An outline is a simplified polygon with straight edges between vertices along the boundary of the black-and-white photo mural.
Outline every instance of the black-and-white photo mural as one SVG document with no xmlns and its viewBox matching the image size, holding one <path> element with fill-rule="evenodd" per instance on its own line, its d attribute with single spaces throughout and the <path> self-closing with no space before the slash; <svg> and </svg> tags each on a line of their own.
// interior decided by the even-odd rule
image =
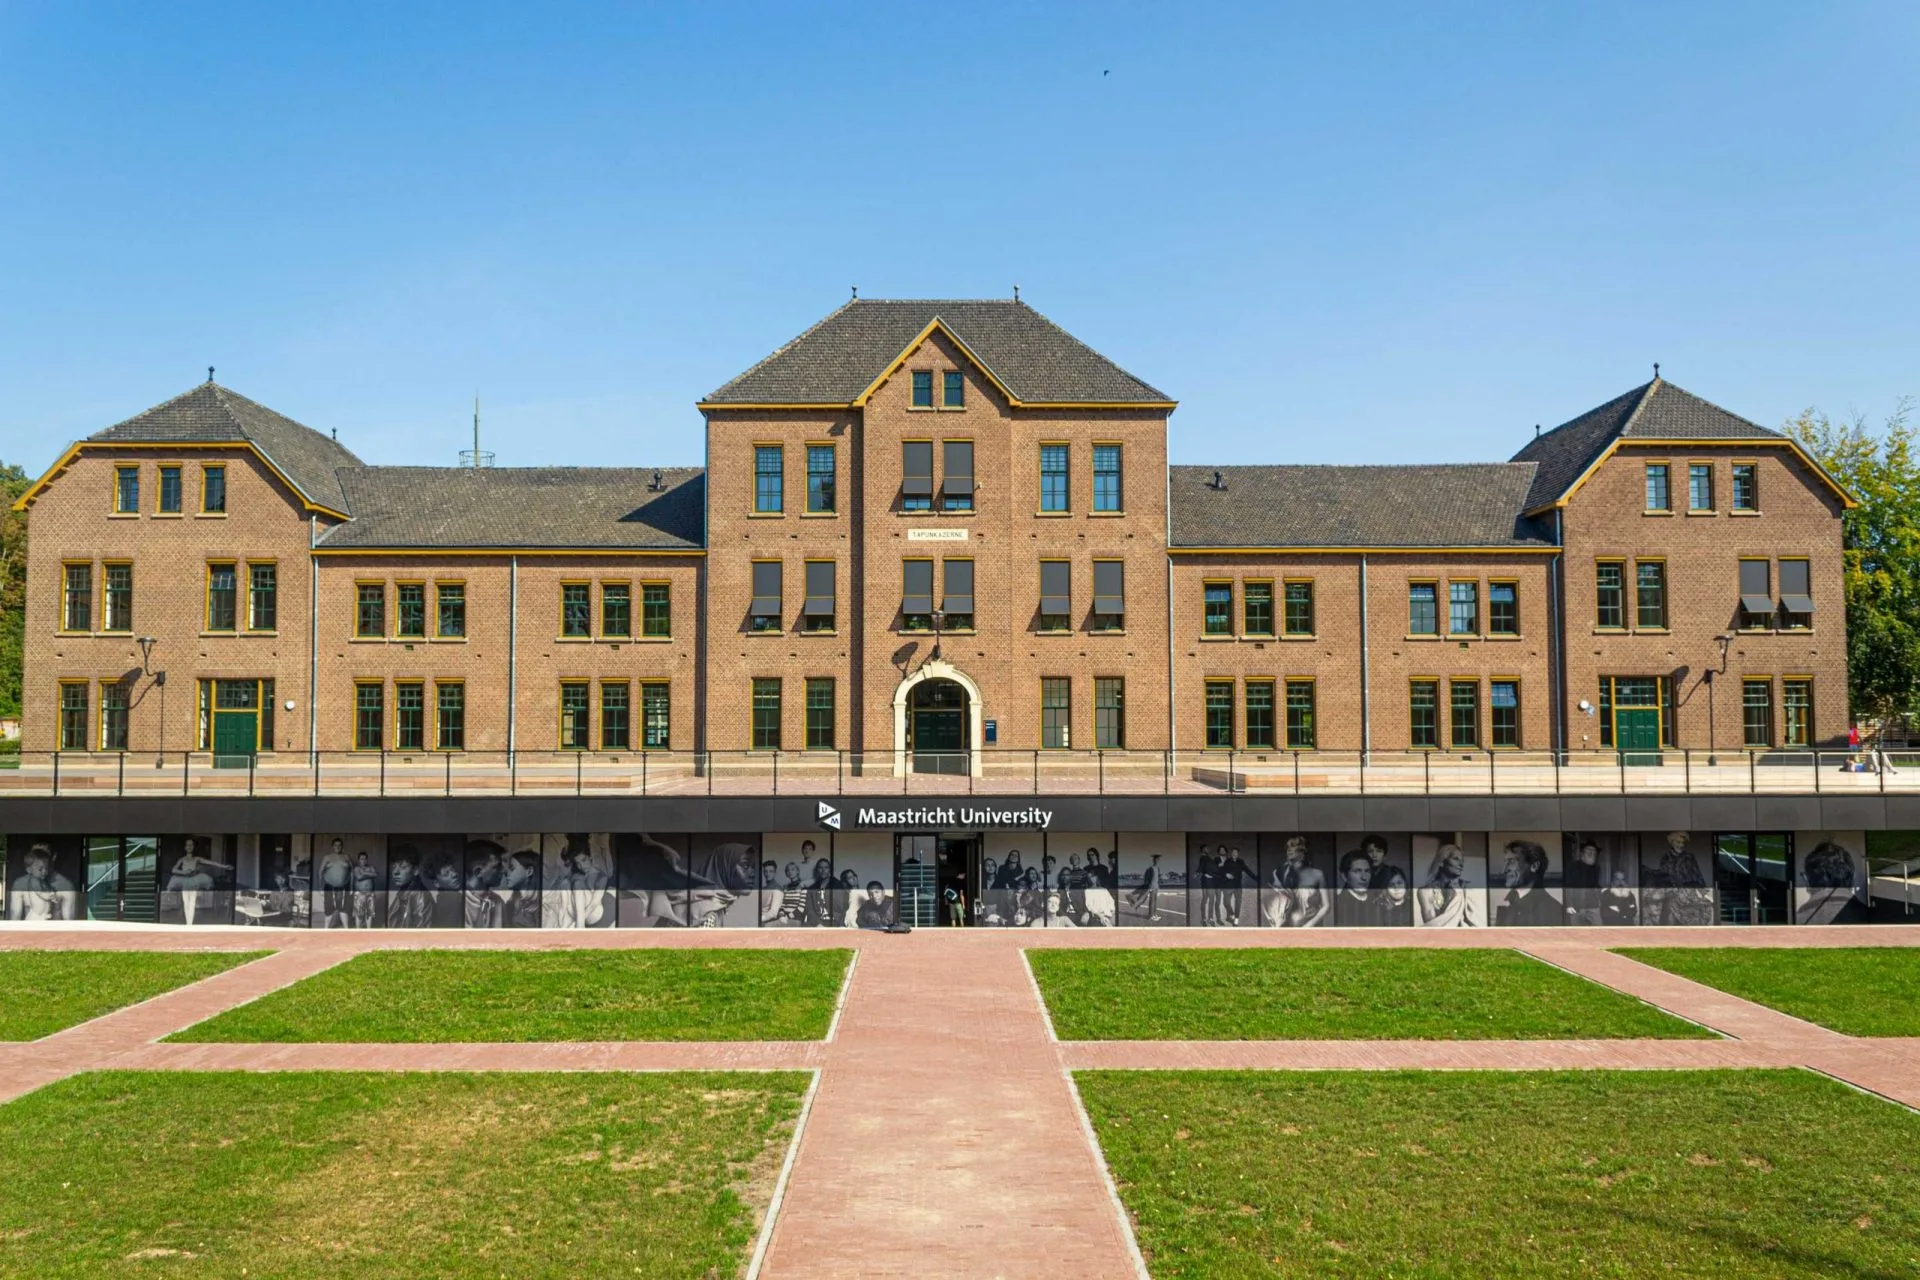
<svg viewBox="0 0 1920 1280">
<path fill-rule="evenodd" d="M 1571 832 L 1563 834 L 1563 884 L 1567 924 L 1575 926 L 1631 926 L 1639 923 L 1639 863 L 1637 838 L 1630 834 L 1603 832 Z"/>
<path fill-rule="evenodd" d="M 612 928 L 616 917 L 612 845 L 609 833 L 547 833 L 538 837 L 542 861 L 541 878 L 541 926 L 546 928 L 571 929 Z"/>
<path fill-rule="evenodd" d="M 1185 927 L 1189 922 L 1186 837 L 1176 832 L 1125 832 L 1116 837 L 1121 853 L 1117 914 L 1120 925 L 1139 927 Z"/>
<path fill-rule="evenodd" d="M 388 879 L 386 870 L 387 836 L 362 834 L 322 834 L 314 838 L 318 853 L 312 876 L 312 927 L 324 929 L 385 927 L 385 904 L 381 887 Z"/>
<path fill-rule="evenodd" d="M 1434 834 L 1414 834 L 1410 839 L 1411 864 L 1417 883 L 1413 893 L 1414 926 L 1424 928 L 1483 928 L 1489 920 L 1488 896 L 1487 837 L 1482 831 Z"/>
<path fill-rule="evenodd" d="M 175 924 L 231 924 L 238 837 L 186 836 L 161 836 L 159 843 L 157 922 Z"/>
<path fill-rule="evenodd" d="M 1863 923 L 1868 921 L 1866 835 L 1865 831 L 1799 831 L 1793 835 L 1796 868 L 1794 924 L 1830 924 Z"/>
<path fill-rule="evenodd" d="M 1213 928 L 1259 927 L 1257 835 L 1249 833 L 1201 833 L 1188 836 L 1187 884 L 1194 925 Z"/>
<path fill-rule="evenodd" d="M 1503 927 L 1556 927 L 1566 923 L 1561 876 L 1563 833 L 1557 832 L 1493 832 L 1489 837 L 1489 863 L 1494 882 L 1488 891 L 1492 924 Z"/>
<path fill-rule="evenodd" d="M 310 919 L 310 837 L 306 835 L 271 834 L 241 837 L 241 861 L 235 898 L 234 918 L 237 923 L 265 927 L 308 927 Z"/>
<path fill-rule="evenodd" d="M 839 924 L 832 911 L 832 896 L 835 886 L 831 834 L 823 832 L 767 833 L 762 838 L 759 883 L 759 925 L 766 928 L 820 928 Z"/>
<path fill-rule="evenodd" d="M 1115 833 L 1062 832 L 1045 834 L 1045 849 L 1053 864 L 1045 902 L 1047 925 L 1065 927 L 1113 927 L 1117 921 L 1117 896 L 1120 857 Z"/>
<path fill-rule="evenodd" d="M 1260 880 L 1259 900 L 1260 924 L 1270 928 L 1313 928 L 1333 925 L 1334 909 L 1335 837 L 1330 833 L 1261 833 L 1258 839 Z"/>
<path fill-rule="evenodd" d="M 853 832 L 836 834 L 834 843 L 836 872 L 841 885 L 834 896 L 843 926 L 874 929 L 886 928 L 897 919 L 894 886 L 894 837 L 889 832 Z"/>
<path fill-rule="evenodd" d="M 1409 927 L 1413 924 L 1409 839 L 1405 834 L 1345 833 L 1336 836 L 1336 845 L 1341 851 L 1338 862 L 1338 887 L 1335 897 L 1335 924 L 1347 927 Z"/>
<path fill-rule="evenodd" d="M 1641 924 L 1651 926 L 1688 925 L 1712 925 L 1716 918 L 1716 902 L 1710 876 L 1714 848 L 1710 832 L 1671 831 L 1639 834 Z"/>
<path fill-rule="evenodd" d="M 14 835 L 8 837 L 6 864 L 6 918 L 13 921 L 60 922 L 81 920 L 84 912 L 81 885 L 83 881 L 82 837 L 74 836 Z"/>
</svg>

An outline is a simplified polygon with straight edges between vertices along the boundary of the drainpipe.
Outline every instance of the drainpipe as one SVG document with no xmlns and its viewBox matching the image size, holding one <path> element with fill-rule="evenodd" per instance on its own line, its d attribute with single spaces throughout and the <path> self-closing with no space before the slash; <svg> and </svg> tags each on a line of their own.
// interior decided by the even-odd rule
<svg viewBox="0 0 1920 1280">
<path fill-rule="evenodd" d="M 1554 542 L 1557 549 L 1549 564 L 1549 572 L 1550 688 L 1552 700 L 1552 738 L 1557 752 L 1564 756 L 1568 743 L 1568 734 L 1565 678 L 1565 630 L 1563 600 L 1564 538 L 1562 509 L 1556 508 L 1554 518 Z"/>
<path fill-rule="evenodd" d="M 1361 754 L 1363 767 L 1369 762 L 1371 745 L 1370 714 L 1369 626 L 1368 621 L 1368 558 L 1363 552 L 1359 563 L 1360 700 L 1361 722 Z"/>
<path fill-rule="evenodd" d="M 309 558 L 310 572 L 309 644 L 310 665 L 308 693 L 306 707 L 309 718 L 309 746 L 310 764 L 317 766 L 317 654 L 318 558 L 312 553 L 318 542 L 317 515 L 309 515 L 310 554 Z"/>
<path fill-rule="evenodd" d="M 508 758 L 511 764 L 516 745 L 517 671 L 517 554 L 510 557 L 509 596 L 509 631 L 507 731 L 506 738 Z"/>
<path fill-rule="evenodd" d="M 1168 739 L 1167 748 L 1170 754 L 1177 749 L 1177 710 L 1173 588 L 1171 555 L 1166 556 L 1166 623 L 1167 641 Z"/>
</svg>

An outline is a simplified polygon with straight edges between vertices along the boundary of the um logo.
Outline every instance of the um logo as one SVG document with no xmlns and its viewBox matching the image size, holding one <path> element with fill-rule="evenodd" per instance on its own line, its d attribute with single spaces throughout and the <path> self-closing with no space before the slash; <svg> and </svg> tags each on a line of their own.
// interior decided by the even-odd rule
<svg viewBox="0 0 1920 1280">
<path fill-rule="evenodd" d="M 840 812 L 833 806 L 824 802 L 817 802 L 816 820 L 821 827 L 835 831 L 839 831 L 842 826 L 842 820 Z"/>
</svg>

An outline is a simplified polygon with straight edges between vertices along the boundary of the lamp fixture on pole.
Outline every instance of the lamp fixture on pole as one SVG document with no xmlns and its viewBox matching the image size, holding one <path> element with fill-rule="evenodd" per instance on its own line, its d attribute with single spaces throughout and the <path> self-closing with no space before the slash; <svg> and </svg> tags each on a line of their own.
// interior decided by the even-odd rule
<svg viewBox="0 0 1920 1280">
<path fill-rule="evenodd" d="M 1707 762 L 1709 766 L 1717 765 L 1717 739 L 1715 726 L 1716 676 L 1725 673 L 1728 665 L 1730 645 L 1736 637 L 1729 632 L 1718 635 L 1716 639 L 1720 646 L 1719 664 L 1717 668 L 1709 667 L 1705 674 L 1705 681 L 1708 687 L 1709 735 L 1709 754 Z"/>
</svg>

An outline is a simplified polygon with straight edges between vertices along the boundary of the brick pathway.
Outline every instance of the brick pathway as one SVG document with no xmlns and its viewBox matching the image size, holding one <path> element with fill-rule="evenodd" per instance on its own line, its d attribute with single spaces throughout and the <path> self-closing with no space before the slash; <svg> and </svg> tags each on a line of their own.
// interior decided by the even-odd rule
<svg viewBox="0 0 1920 1280">
<path fill-rule="evenodd" d="M 1606 947 L 1654 942 L 1646 930 L 1465 930 L 1448 932 L 1193 930 L 924 931 L 905 937 L 834 932 L 355 933 L 5 929 L 0 947 L 221 950 L 280 948 L 274 954 L 34 1043 L 0 1046 L 0 1102 L 82 1069 L 600 1070 L 803 1069 L 822 1073 L 759 1275 L 1119 1278 L 1142 1273 L 1066 1073 L 1081 1068 L 1442 1069 L 1807 1067 L 1920 1108 L 1920 1039 L 1855 1040 L 1607 952 Z M 433 947 L 538 949 L 639 947 L 856 947 L 859 962 L 832 1040 L 818 1043 L 371 1045 L 164 1045 L 164 1036 L 369 949 Z M 1706 1026 L 1726 1038 L 1708 1041 L 1489 1041 L 1053 1042 L 1020 953 L 1024 947 L 1512 947 Z M 1881 928 L 1660 930 L 1660 945 L 1767 946 L 1920 945 L 1920 929 Z"/>
</svg>

